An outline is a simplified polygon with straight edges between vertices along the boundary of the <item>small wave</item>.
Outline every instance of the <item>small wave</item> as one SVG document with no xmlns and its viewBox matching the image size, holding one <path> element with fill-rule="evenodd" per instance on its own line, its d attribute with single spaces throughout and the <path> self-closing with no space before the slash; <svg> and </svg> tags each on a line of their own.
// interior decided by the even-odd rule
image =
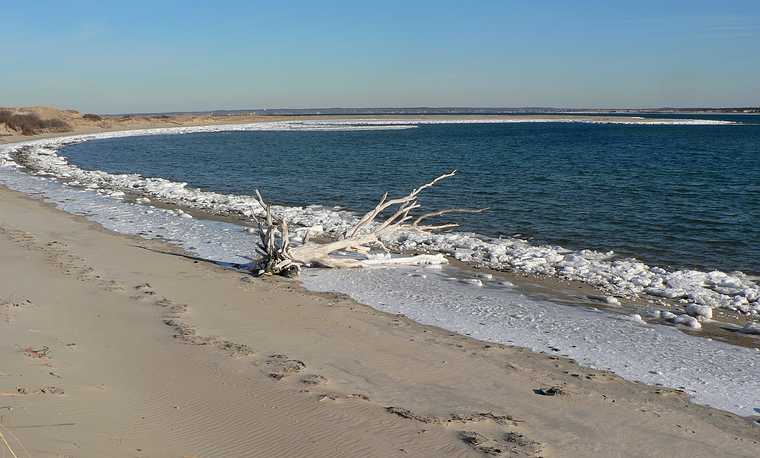
<svg viewBox="0 0 760 458">
<path fill-rule="evenodd" d="M 756 315 L 760 312 L 760 287 L 750 278 L 742 273 L 704 272 L 693 270 L 672 271 L 648 265 L 635 259 L 618 259 L 612 251 L 606 253 L 589 250 L 572 251 L 559 246 L 533 244 L 520 238 L 489 238 L 477 234 L 456 232 L 441 234 L 429 234 L 401 231 L 385 238 L 384 243 L 401 251 L 419 251 L 444 253 L 466 263 L 498 270 L 512 270 L 534 275 L 558 277 L 583 282 L 613 294 L 630 297 L 643 294 L 715 307 L 720 307 Z M 39 140 L 0 147 L 0 166 L 18 166 L 15 158 L 34 173 L 66 180 L 71 184 L 98 191 L 105 194 L 124 193 L 148 197 L 212 213 L 250 218 L 264 212 L 252 196 L 222 194 L 188 187 L 187 183 L 174 182 L 161 178 L 148 178 L 135 174 L 110 174 L 106 172 L 81 170 L 56 153 L 65 145 L 96 139 L 146 135 L 159 135 L 201 132 L 265 130 L 272 131 L 311 130 L 344 126 L 354 127 L 442 123 L 483 122 L 472 120 L 397 121 L 377 120 L 347 121 L 310 121 L 262 123 L 239 125 L 169 128 L 105 133 Z M 356 215 L 346 211 L 339 211 L 317 206 L 297 207 L 278 206 L 273 210 L 293 226 L 319 228 L 329 235 L 336 236 L 342 233 L 356 221 Z M 502 120 L 485 120 L 496 123 Z"/>
</svg>

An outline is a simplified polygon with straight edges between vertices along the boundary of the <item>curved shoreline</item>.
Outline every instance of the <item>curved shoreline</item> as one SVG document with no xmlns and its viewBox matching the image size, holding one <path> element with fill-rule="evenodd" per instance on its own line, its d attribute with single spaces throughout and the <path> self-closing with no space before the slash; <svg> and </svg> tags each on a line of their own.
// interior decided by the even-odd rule
<svg viewBox="0 0 760 458">
<path fill-rule="evenodd" d="M 43 263 L 33 271 L 23 263 L 11 265 L 0 281 L 12 286 L 18 301 L 29 296 L 32 306 L 14 311 L 21 325 L 4 338 L 35 328 L 19 341 L 33 344 L 51 339 L 52 366 L 41 371 L 37 363 L 18 366 L 26 386 L 51 378 L 49 369 L 64 375 L 55 382 L 66 390 L 65 398 L 7 397 L 5 403 L 18 407 L 9 427 L 56 415 L 77 425 L 52 431 L 45 428 L 19 429 L 16 434 L 28 445 L 58 451 L 75 441 L 77 454 L 94 455 L 98 445 L 110 447 L 110 456 L 132 456 L 136 447 L 149 453 L 244 455 L 244 449 L 265 455 L 286 452 L 323 456 L 322 443 L 301 439 L 329 433 L 332 454 L 351 456 L 360 446 L 374 456 L 389 456 L 388 442 L 401 445 L 414 455 L 463 455 L 477 452 L 462 442 L 459 431 L 478 431 L 483 440 L 499 440 L 506 431 L 525 445 L 538 443 L 545 456 L 588 456 L 600 452 L 624 455 L 667 453 L 671 456 L 754 456 L 760 449 L 757 427 L 733 415 L 689 403 L 683 393 L 629 382 L 605 372 L 582 368 L 564 358 L 486 343 L 369 308 L 338 295 L 306 293 L 286 280 L 242 282 L 236 273 L 175 255 L 165 244 L 111 233 L 92 223 L 16 193 L 1 190 L 0 239 L 5 254 Z M 178 345 L 164 337 L 154 340 L 160 313 L 181 313 L 194 330 L 190 340 L 200 344 L 213 335 L 230 341 L 220 358 L 211 345 Z M 61 286 L 80 293 L 80 298 L 46 303 L 45 296 L 60 297 Z M 554 385 L 561 386 L 564 393 L 556 397 L 540 396 L 531 390 Z M 183 381 L 165 397 L 159 396 L 167 378 Z M 100 363 L 88 366 L 78 362 L 82 356 L 103 355 Z M 261 442 L 255 439 L 269 423 L 285 429 L 269 432 Z M 300 361 L 306 368 L 293 372 L 280 361 Z M 53 289 L 42 288 L 23 279 L 45 278 Z M 127 429 L 133 432 L 115 444 L 107 438 Z M 119 408 L 120 415 L 94 416 L 95 411 Z M 73 336 L 77 352 L 64 346 Z M 15 379 L 1 378 L 0 383 L 14 383 Z M 282 418 L 299 418 L 297 425 Z M 147 350 L 140 358 L 127 356 Z M 111 317 L 115 313 L 140 317 Z M 200 391 L 204 402 L 195 402 Z M 145 371 L 146 360 L 154 369 Z"/>
<path fill-rule="evenodd" d="M 650 266 L 636 259 L 617 259 L 612 252 L 605 253 L 589 250 L 569 250 L 559 246 L 543 245 L 536 246 L 523 239 L 493 239 L 475 234 L 461 233 L 426 235 L 402 232 L 383 241 L 399 251 L 441 252 L 468 264 L 500 271 L 516 271 L 531 275 L 552 277 L 585 283 L 606 293 L 625 298 L 650 297 L 655 304 L 658 299 L 700 305 L 734 312 L 747 318 L 760 316 L 760 286 L 749 277 L 715 271 L 709 273 L 693 270 L 669 270 Z M 0 164 L 12 165 L 11 152 L 26 149 L 23 165 L 38 173 L 51 175 L 77 185 L 104 192 L 128 193 L 221 215 L 232 215 L 246 219 L 261 211 L 253 197 L 222 194 L 189 188 L 186 183 L 176 183 L 158 178 L 143 178 L 138 175 L 115 175 L 97 171 L 83 171 L 56 154 L 65 145 L 94 139 L 149 135 L 161 135 L 206 132 L 259 130 L 301 130 L 382 128 L 390 124 L 393 128 L 429 123 L 492 122 L 557 122 L 540 119 L 501 119 L 367 120 L 353 119 L 348 121 L 334 120 L 317 120 L 279 121 L 238 124 L 132 130 L 60 137 L 13 144 L 0 147 Z M 335 236 L 352 224 L 355 215 L 344 211 L 333 211 L 318 207 L 279 207 L 274 209 L 294 225 L 314 230 L 321 227 L 328 236 Z M 585 120 L 566 119 L 562 122 L 590 122 Z M 680 120 L 667 120 L 674 124 Z"/>
<path fill-rule="evenodd" d="M 187 128 L 180 128 L 182 133 L 183 132 L 187 132 Z M 215 129 L 219 129 L 221 127 L 219 126 L 212 126 L 211 128 Z M 122 136 L 117 133 L 112 133 L 111 136 Z M 42 142 L 43 148 L 48 143 Z M 167 131 L 165 130 L 160 130 L 159 132 L 163 133 Z M 133 189 L 130 187 L 123 188 L 128 190 Z M 313 224 L 312 222 L 308 221 L 307 220 L 307 224 Z M 202 129 L 209 129 L 209 127 L 205 127 Z M 65 141 L 69 141 L 71 139 L 64 139 Z M 108 193 L 104 191 L 103 191 L 106 196 Z M 449 254 L 454 254 L 456 257 L 456 252 L 452 253 Z M 245 128 L 250 128 L 250 126 L 245 126 Z M 136 133 L 133 135 L 138 135 L 141 133 Z M 239 128 L 239 126 L 235 126 L 233 127 Z M 86 137 L 90 138 L 90 135 Z M 542 248 L 544 247 L 540 247 L 538 248 Z M 261 126 L 256 126 L 259 127 Z"/>
</svg>

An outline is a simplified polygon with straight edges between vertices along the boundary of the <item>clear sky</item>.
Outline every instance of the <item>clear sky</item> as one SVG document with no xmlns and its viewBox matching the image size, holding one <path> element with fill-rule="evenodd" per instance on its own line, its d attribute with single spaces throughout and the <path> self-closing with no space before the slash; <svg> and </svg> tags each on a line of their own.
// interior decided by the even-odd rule
<svg viewBox="0 0 760 458">
<path fill-rule="evenodd" d="M 47 104 L 103 113 L 292 107 L 445 106 L 503 106 L 616 107 L 760 105 L 760 1 L 537 0 L 533 1 L 482 0 L 284 1 L 20 1 L 0 0 L 0 22 L 4 38 L 0 42 L 0 105 Z"/>
</svg>

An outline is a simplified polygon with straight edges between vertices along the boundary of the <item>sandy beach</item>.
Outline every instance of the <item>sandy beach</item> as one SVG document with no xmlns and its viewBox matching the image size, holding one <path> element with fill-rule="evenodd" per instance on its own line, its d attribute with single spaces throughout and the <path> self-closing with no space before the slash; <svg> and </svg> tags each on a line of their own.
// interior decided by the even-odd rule
<svg viewBox="0 0 760 458">
<path fill-rule="evenodd" d="M 168 244 L 110 233 L 92 223 L 7 189 L 0 189 L 0 370 L 0 456 L 483 456 L 759 456 L 760 426 L 730 413 L 688 403 L 686 393 L 627 381 L 607 372 L 582 368 L 569 359 L 479 341 L 374 310 L 340 295 L 307 293 L 296 280 L 256 278 L 197 259 Z M 75 133 L 212 123 L 207 118 L 133 119 L 134 125 L 71 122 Z M 225 117 L 219 123 L 252 122 L 260 119 Z M 26 141 L 34 137 L 4 136 L 0 142 Z"/>
<path fill-rule="evenodd" d="M 760 457 L 760 129 L 760 59 L 751 59 L 760 41 L 760 2 L 648 2 L 575 6 L 569 2 L 136 2 L 4 2 L 1 8 L 4 28 L 0 78 L 0 458 L 319 458 L 492 457 L 497 458 Z"/>
</svg>

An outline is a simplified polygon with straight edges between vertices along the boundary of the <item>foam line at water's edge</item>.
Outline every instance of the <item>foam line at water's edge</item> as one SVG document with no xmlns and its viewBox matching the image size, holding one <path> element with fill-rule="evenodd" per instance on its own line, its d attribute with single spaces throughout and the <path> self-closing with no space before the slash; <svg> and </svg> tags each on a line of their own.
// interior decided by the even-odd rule
<svg viewBox="0 0 760 458">
<path fill-rule="evenodd" d="M 385 236 L 384 243 L 401 251 L 441 252 L 473 265 L 500 270 L 513 270 L 535 275 L 558 277 L 587 283 L 611 294 L 628 297 L 644 294 L 712 307 L 726 308 L 753 316 L 760 314 L 760 286 L 742 273 L 704 272 L 693 270 L 672 271 L 648 265 L 635 259 L 617 259 L 612 251 L 605 253 L 589 250 L 572 251 L 558 246 L 536 246 L 519 238 L 495 239 L 469 233 L 426 234 L 408 231 Z M 217 214 L 231 215 L 248 218 L 263 211 L 252 196 L 227 195 L 190 188 L 185 184 L 158 178 L 145 178 L 139 175 L 119 175 L 98 171 L 85 171 L 71 164 L 56 152 L 64 145 L 95 139 L 145 135 L 177 134 L 201 132 L 267 130 L 272 131 L 307 130 L 330 128 L 348 129 L 372 127 L 384 128 L 389 122 L 401 127 L 425 123 L 489 122 L 514 122 L 514 120 L 416 120 L 288 121 L 219 126 L 181 127 L 104 133 L 37 140 L 0 147 L 0 166 L 15 166 L 12 154 L 23 151 L 24 163 L 38 175 L 48 175 L 118 198 L 127 192 Z M 293 227 L 311 228 L 312 232 L 325 232 L 330 235 L 339 235 L 357 220 L 354 214 L 316 206 L 302 207 L 275 207 L 275 212 L 288 220 Z"/>
</svg>

